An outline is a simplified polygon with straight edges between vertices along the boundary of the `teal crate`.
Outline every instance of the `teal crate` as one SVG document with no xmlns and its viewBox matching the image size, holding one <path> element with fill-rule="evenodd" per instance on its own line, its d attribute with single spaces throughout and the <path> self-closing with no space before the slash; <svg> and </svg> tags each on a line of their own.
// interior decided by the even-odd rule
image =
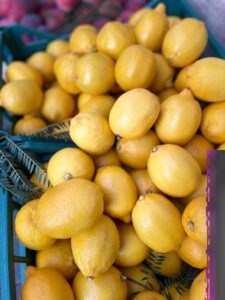
<svg viewBox="0 0 225 300">
<path fill-rule="evenodd" d="M 13 219 L 16 212 L 21 206 L 18 202 L 10 196 L 7 192 L 0 188 L 0 234 L 1 238 L 0 257 L 0 281 L 1 295 L 0 299 L 5 300 L 12 300 L 19 299 L 18 294 L 19 289 L 24 280 L 24 270 L 27 264 L 33 263 L 34 259 L 33 252 L 28 250 L 16 241 L 13 225 Z M 4 29 L 0 29 L 0 61 L 4 60 L 7 62 L 17 59 L 25 59 L 34 52 L 44 49 L 51 40 L 55 38 L 54 36 L 38 32 L 32 29 L 17 25 Z M 32 141 L 24 139 L 20 137 L 14 137 L 20 147 L 28 151 L 33 151 L 37 154 L 45 152 L 48 157 L 58 150 L 64 147 L 71 146 L 71 144 L 46 141 L 39 139 Z M 152 0 L 148 6 L 155 7 L 158 3 L 163 2 L 167 5 L 167 11 L 168 15 L 174 15 L 182 17 L 192 17 L 199 18 L 198 16 L 185 0 L 165 0 L 161 1 L 157 0 Z M 225 50 L 219 44 L 209 31 L 209 41 L 204 56 L 213 56 L 220 57 L 225 59 Z M 8 126 L 2 127 L 5 130 L 12 129 L 12 116 L 6 113 L 1 112 L 0 127 L 4 122 Z M 25 45 L 21 37 L 23 34 L 27 34 L 35 39 L 30 43 Z M 46 156 L 42 156 L 43 161 Z M 15 276 L 15 271 L 18 276 Z M 65 36 L 61 38 L 67 38 Z"/>
</svg>

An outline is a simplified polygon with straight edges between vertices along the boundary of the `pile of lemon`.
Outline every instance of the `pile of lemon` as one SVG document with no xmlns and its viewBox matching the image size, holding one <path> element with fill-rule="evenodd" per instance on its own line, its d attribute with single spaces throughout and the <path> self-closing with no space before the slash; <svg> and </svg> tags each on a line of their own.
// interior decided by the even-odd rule
<svg viewBox="0 0 225 300">
<path fill-rule="evenodd" d="M 47 174 L 52 186 L 44 192 L 40 199 L 36 199 L 23 206 L 16 216 L 15 228 L 18 239 L 28 248 L 36 251 L 36 267 L 28 267 L 26 271 L 27 278 L 21 290 L 21 300 L 124 300 L 128 299 L 143 300 L 164 300 L 169 291 L 171 300 L 204 300 L 206 295 L 207 239 L 206 214 L 206 180 L 207 150 L 225 149 L 225 60 L 213 57 L 199 59 L 207 44 L 207 32 L 203 22 L 192 18 L 180 19 L 176 17 L 167 17 L 164 4 L 160 4 L 154 9 L 145 8 L 135 13 L 127 24 L 109 22 L 98 32 L 90 25 L 78 26 L 70 36 L 69 42 L 57 40 L 50 43 L 45 51 L 33 54 L 26 62 L 14 62 L 9 65 L 6 74 L 8 83 L 1 89 L 1 105 L 11 113 L 23 116 L 15 126 L 15 133 L 29 133 L 44 127 L 47 123 L 58 122 L 71 117 L 70 136 L 78 148 L 65 148 L 54 154 L 47 165 Z M 155 274 L 172 277 L 180 273 L 184 262 L 200 270 L 190 289 L 179 290 L 173 285 L 164 290 L 160 285 Z M 34 176 L 32 180 L 38 184 Z"/>
</svg>

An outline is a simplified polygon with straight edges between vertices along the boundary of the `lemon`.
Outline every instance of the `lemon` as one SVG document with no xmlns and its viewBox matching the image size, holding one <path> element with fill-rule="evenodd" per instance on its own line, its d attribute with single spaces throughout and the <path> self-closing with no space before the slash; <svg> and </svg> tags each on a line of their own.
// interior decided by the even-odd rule
<svg viewBox="0 0 225 300">
<path fill-rule="evenodd" d="M 173 95 L 177 95 L 178 94 L 176 90 L 177 89 L 171 88 L 169 88 L 164 90 L 158 95 L 159 97 L 159 99 L 161 103 L 169 97 Z"/>
<path fill-rule="evenodd" d="M 32 66 L 33 68 L 38 70 L 41 74 L 43 76 L 44 80 L 46 83 L 50 83 L 54 81 L 55 77 L 54 70 L 54 61 L 55 61 L 54 57 L 50 54 L 46 52 L 42 51 L 43 52 L 37 52 L 30 56 L 27 61 L 28 65 Z"/>
<path fill-rule="evenodd" d="M 109 270 L 116 258 L 119 250 L 119 242 L 120 244 L 119 234 L 115 224 L 109 217 L 103 215 L 99 219 L 90 229 L 84 230 L 78 234 L 72 237 L 71 241 L 73 257 L 81 273 L 86 277 L 94 277 L 98 278 L 99 275 Z"/>
<path fill-rule="evenodd" d="M 103 199 L 102 194 L 98 186 L 92 182 L 86 179 L 72 179 L 62 183 L 46 191 L 45 192 L 40 199 L 38 205 L 35 219 L 39 228 L 44 232 L 53 237 L 60 239 L 66 239 L 70 238 L 81 231 L 91 227 L 103 213 Z"/>
<path fill-rule="evenodd" d="M 103 299 L 112 300 L 126 300 L 127 294 L 126 279 L 123 277 L 118 269 L 112 266 L 109 270 L 93 279 L 94 278 L 85 278 L 79 271 L 74 280 L 72 285 L 76 300 L 82 300 L 86 299 L 91 300 Z"/>
<path fill-rule="evenodd" d="M 167 253 L 160 253 L 153 250 L 152 249 L 146 261 L 146 262 L 152 270 L 155 273 L 164 276 L 169 277 L 174 276 L 180 273 L 182 269 L 182 261 L 176 251 L 172 251 Z"/>
<path fill-rule="evenodd" d="M 156 75 L 152 83 L 151 82 L 150 90 L 155 93 L 158 93 L 167 88 L 171 88 L 173 84 L 173 79 L 175 72 L 174 68 L 170 66 L 166 60 L 161 54 L 155 53 L 156 71 Z"/>
<path fill-rule="evenodd" d="M 127 139 L 132 139 L 141 137 L 145 135 L 150 129 L 153 125 L 157 118 L 159 114 L 160 109 L 160 105 L 157 97 L 153 94 L 147 90 L 139 88 L 141 89 L 134 89 L 123 94 L 119 97 L 113 106 L 110 113 L 109 118 L 109 123 L 112 130 L 114 134 L 118 135 Z"/>
<path fill-rule="evenodd" d="M 177 95 L 171 96 L 164 101 L 161 105 L 160 115 L 156 122 L 155 127 L 156 132 L 160 140 L 165 143 L 177 144 L 178 145 L 183 145 L 189 141 L 193 137 L 197 131 L 200 125 L 201 119 L 201 107 L 198 101 L 194 100 L 192 93 L 187 88 Z M 189 126 L 186 126 L 188 122 Z"/>
<path fill-rule="evenodd" d="M 114 142 L 115 137 L 109 126 L 109 124 L 107 120 L 99 114 L 87 112 L 82 112 L 77 115 L 71 120 L 70 129 L 70 134 L 71 138 L 74 142 L 76 144 L 83 150 L 91 154 L 97 155 L 102 154 L 108 151 L 112 146 Z"/>
<path fill-rule="evenodd" d="M 75 276 L 78 270 L 78 269 L 74 262 L 72 252 L 71 245 L 71 241 L 69 240 L 57 240 L 53 245 L 43 250 L 37 252 L 36 255 L 36 265 L 38 268 L 51 267 L 55 269 L 61 273 L 67 280 L 72 280 Z"/>
<path fill-rule="evenodd" d="M 84 93 L 80 93 L 78 96 L 77 101 L 78 112 L 80 112 L 85 105 L 90 101 L 93 96 L 89 94 Z"/>
<path fill-rule="evenodd" d="M 101 189 L 103 193 L 104 199 L 104 213 L 112 217 L 121 219 L 125 217 L 130 214 L 136 202 L 137 198 L 137 192 L 135 184 L 132 178 L 125 170 L 118 166 L 104 166 L 106 167 L 98 168 L 94 181 Z"/>
<path fill-rule="evenodd" d="M 203 270 L 195 279 L 192 284 L 190 291 L 190 300 L 205 300 L 206 298 L 206 270 Z"/>
<path fill-rule="evenodd" d="M 151 153 L 148 162 L 148 170 L 150 177 L 155 185 L 163 192 L 173 197 L 184 197 L 189 195 L 194 192 L 194 191 L 200 183 L 201 173 L 200 167 L 195 159 L 187 150 L 182 148 L 179 146 L 171 144 L 167 144 L 163 145 L 160 145 L 154 148 Z"/>
<path fill-rule="evenodd" d="M 29 272 L 31 273 L 25 281 L 21 289 L 20 298 L 22 300 L 31 300 L 29 299 L 36 300 L 44 299 L 53 300 L 74 300 L 73 292 L 70 286 L 65 279 L 58 271 L 53 268 L 44 268 L 38 269 L 32 267 L 32 272 L 30 269 Z"/>
<path fill-rule="evenodd" d="M 166 300 L 166 298 L 162 295 L 158 293 L 151 291 L 146 291 L 142 292 L 133 298 L 135 300 L 152 300 L 150 299 L 159 300 Z"/>
<path fill-rule="evenodd" d="M 94 174 L 95 169 L 94 164 L 90 156 L 89 157 L 86 153 L 79 149 L 69 148 L 64 148 L 64 149 L 57 151 L 51 158 L 48 165 L 47 170 L 48 177 L 50 181 L 53 186 L 57 185 L 67 180 L 74 178 L 83 178 L 91 180 Z"/>
<path fill-rule="evenodd" d="M 97 48 L 98 51 L 104 53 L 108 55 L 112 58 L 116 60 L 120 55 L 122 51 L 131 45 L 135 43 L 135 42 L 134 38 L 129 29 L 127 26 L 118 21 L 110 21 L 112 22 L 107 22 L 100 30 L 97 36 L 96 44 Z"/>
<path fill-rule="evenodd" d="M 135 13 L 134 12 L 130 18 L 128 23 L 132 26 L 135 26 L 137 23 L 141 18 L 144 14 L 145 12 L 149 10 L 149 8 L 145 7 L 143 8 L 142 8 L 138 10 Z"/>
<path fill-rule="evenodd" d="M 167 17 L 164 12 L 160 12 L 156 10 L 147 10 L 140 19 L 135 26 L 135 32 L 137 43 L 147 47 L 151 49 L 152 51 L 157 52 L 160 50 L 164 37 L 169 28 L 169 25 Z"/>
<path fill-rule="evenodd" d="M 36 82 L 41 88 L 43 84 L 43 79 L 39 71 L 27 64 L 27 63 L 19 61 L 15 61 L 11 63 L 10 63 L 7 68 L 6 71 L 6 77 L 8 82 L 10 82 L 18 80 L 32 80 Z"/>
<path fill-rule="evenodd" d="M 48 125 L 47 124 L 43 119 L 35 117 L 33 117 L 30 115 L 25 115 L 25 116 L 16 122 L 14 129 L 14 134 L 26 134 L 28 135 L 34 132 L 44 128 Z"/>
<path fill-rule="evenodd" d="M 206 213 L 206 196 L 204 195 L 205 196 L 200 196 L 192 200 L 186 207 L 183 213 L 182 218 L 182 223 L 185 231 L 188 236 L 195 241 L 199 243 L 205 247 L 207 246 L 207 234 Z"/>
<path fill-rule="evenodd" d="M 140 292 L 147 290 L 152 290 L 158 292 L 160 288 L 160 286 L 155 275 L 151 269 L 147 266 L 143 264 L 140 264 L 140 265 L 132 267 L 122 268 L 120 268 L 121 273 L 126 276 L 127 280 L 126 279 L 127 284 L 128 296 L 128 300 L 133 299 L 134 295 L 138 294 Z"/>
<path fill-rule="evenodd" d="M 79 59 L 75 66 L 74 70 L 75 74 L 74 79 L 77 85 L 82 92 L 87 93 L 93 95 L 100 95 L 106 93 L 111 90 L 115 82 L 114 75 L 114 63 L 112 59 L 108 56 L 102 53 L 96 52 L 98 53 L 90 53 L 83 56 Z"/>
<path fill-rule="evenodd" d="M 173 27 L 175 25 L 181 21 L 181 18 L 180 18 L 176 16 L 168 16 L 169 28 Z"/>
<path fill-rule="evenodd" d="M 67 41 L 58 39 L 56 39 L 54 40 L 48 44 L 47 49 L 46 47 L 46 52 L 53 56 L 53 57 L 57 58 L 64 55 L 69 53 L 70 52 L 69 43 Z"/>
<path fill-rule="evenodd" d="M 121 166 L 121 162 L 115 149 L 113 148 L 107 152 L 101 155 L 95 156 L 93 156 L 93 158 L 95 165 L 96 169 L 100 168 L 101 167 L 112 165 Z"/>
<path fill-rule="evenodd" d="M 89 53 L 96 50 L 96 42 L 97 32 L 95 27 L 91 25 L 80 25 L 75 28 L 75 29 L 71 34 L 69 40 L 70 51 L 74 51 L 79 54 L 84 54 Z"/>
<path fill-rule="evenodd" d="M 225 75 L 225 60 L 219 58 L 213 57 L 206 57 L 208 58 L 203 58 L 197 61 L 188 68 L 186 72 L 187 80 L 187 85 L 192 91 L 195 96 L 200 99 L 207 102 L 216 102 L 225 100 L 225 91 L 224 87 Z"/>
<path fill-rule="evenodd" d="M 154 185 L 151 179 L 148 174 L 147 169 L 143 169 L 141 170 L 132 170 L 130 173 L 136 185 L 139 197 L 140 196 L 146 194 L 159 192 L 158 188 Z"/>
<path fill-rule="evenodd" d="M 219 151 L 225 150 L 225 143 L 221 144 L 216 150 L 221 150 Z"/>
<path fill-rule="evenodd" d="M 149 249 L 139 238 L 136 233 L 132 224 L 118 224 L 117 227 L 119 232 L 120 240 L 120 248 L 115 261 L 115 265 L 122 267 L 131 267 L 139 264 L 143 262 L 146 258 L 148 254 L 149 250 Z"/>
<path fill-rule="evenodd" d="M 160 144 L 160 142 L 158 138 L 154 132 L 150 130 L 147 134 L 142 137 L 134 139 L 127 139 L 123 138 L 119 139 L 116 148 L 119 158 L 124 164 L 135 169 L 143 169 L 147 167 L 147 164 L 150 153 L 154 147 Z"/>
<path fill-rule="evenodd" d="M 184 148 L 188 150 L 196 159 L 198 162 L 201 169 L 202 173 L 205 173 L 206 172 L 207 162 L 207 152 L 215 149 L 214 145 L 201 135 L 200 134 L 196 134 L 186 145 L 185 143 Z"/>
<path fill-rule="evenodd" d="M 49 247 L 54 244 L 55 240 L 55 239 L 47 235 L 38 228 L 35 218 L 36 218 L 38 202 L 39 200 L 36 199 L 29 202 L 22 207 L 19 211 L 16 216 L 15 223 L 15 230 L 17 237 L 22 244 L 28 248 L 34 250 L 41 250 Z"/>
<path fill-rule="evenodd" d="M 134 227 L 140 239 L 148 246 L 155 251 L 165 253 L 178 249 L 184 237 L 184 232 L 181 221 L 181 215 L 177 208 L 166 198 L 160 194 L 152 193 L 140 197 L 135 206 L 132 212 L 132 219 Z"/>
<path fill-rule="evenodd" d="M 148 88 L 153 81 L 155 77 L 156 73 L 156 64 L 154 55 L 151 50 L 141 45 L 132 45 L 124 50 L 119 57 L 116 63 L 115 68 L 115 75 L 116 81 L 123 90 L 125 91 L 137 88 Z"/>
<path fill-rule="evenodd" d="M 55 60 L 54 67 L 54 72 L 58 82 L 61 87 L 67 92 L 75 95 L 81 92 L 77 85 L 76 80 L 75 66 L 79 58 L 77 54 L 73 53 L 69 53 L 59 57 Z"/>
<path fill-rule="evenodd" d="M 186 236 L 181 245 L 179 249 L 178 248 L 178 253 L 179 255 L 182 259 L 184 261 L 193 267 L 200 269 L 203 269 L 207 267 L 207 258 L 206 247 L 203 246 L 197 242 Z"/>
<path fill-rule="evenodd" d="M 184 67 L 190 64 L 200 57 L 205 48 L 207 44 L 208 37 L 206 28 L 203 22 L 193 18 L 185 18 L 179 22 L 174 26 L 171 27 L 165 36 L 162 47 L 162 53 L 172 66 L 177 67 Z"/>
<path fill-rule="evenodd" d="M 45 118 L 47 120 L 50 122 L 54 123 L 62 121 L 71 117 L 75 115 L 76 104 L 75 100 L 72 95 L 69 94 L 59 87 L 52 87 L 46 91 L 44 95 L 44 99 L 42 109 L 42 114 Z"/>
<path fill-rule="evenodd" d="M 101 95 L 97 96 L 93 96 L 86 104 L 84 104 L 80 110 L 80 112 L 90 112 L 97 113 L 104 117 L 104 118 L 108 119 L 110 111 L 112 107 L 115 102 L 115 98 L 110 95 Z"/>
<path fill-rule="evenodd" d="M 180 92 L 186 88 L 187 88 L 188 84 L 187 86 L 187 72 L 189 68 L 192 65 L 185 67 L 184 68 L 180 70 L 176 77 L 176 78 L 174 82 L 174 86 L 177 91 Z"/>
<path fill-rule="evenodd" d="M 0 99 L 0 106 L 1 106 L 8 111 L 16 115 L 25 115 L 30 113 L 38 109 L 42 105 L 43 99 L 43 94 L 40 88 L 37 83 L 31 80 L 17 80 L 4 85 L 1 90 Z"/>
<path fill-rule="evenodd" d="M 200 128 L 202 133 L 208 141 L 209 141 L 216 144 L 221 144 L 225 142 L 225 101 L 221 101 L 223 102 L 209 104 L 208 106 L 203 109 L 202 120 Z M 212 146 L 209 150 L 213 150 Z"/>
</svg>

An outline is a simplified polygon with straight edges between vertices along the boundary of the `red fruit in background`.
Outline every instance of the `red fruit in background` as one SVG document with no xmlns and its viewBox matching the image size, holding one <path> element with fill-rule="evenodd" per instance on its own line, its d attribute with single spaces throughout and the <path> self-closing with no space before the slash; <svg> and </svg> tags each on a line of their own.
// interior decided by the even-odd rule
<svg viewBox="0 0 225 300">
<path fill-rule="evenodd" d="M 41 16 L 44 20 L 44 22 L 46 25 L 50 30 L 54 30 L 60 28 L 60 27 L 65 25 L 65 18 L 63 12 L 58 9 L 54 8 L 56 9 L 52 8 L 54 9 L 50 9 L 42 10 L 41 15 Z"/>
<path fill-rule="evenodd" d="M 5 19 L 1 19 L 0 22 L 0 26 L 9 26 L 13 24 L 14 24 L 16 23 L 11 20 L 7 18 L 3 18 Z"/>
<path fill-rule="evenodd" d="M 35 14 L 26 14 L 28 15 L 24 15 L 20 21 L 20 24 L 28 27 L 35 28 L 36 28 L 43 23 L 43 21 L 41 17 L 39 15 Z"/>
<path fill-rule="evenodd" d="M 99 13 L 103 16 L 105 17 L 116 18 L 121 11 L 122 11 L 122 7 L 120 3 L 121 2 L 117 0 L 111 1 L 112 0 L 107 0 L 103 2 L 99 8 Z"/>
<path fill-rule="evenodd" d="M 105 17 L 101 18 L 100 18 L 94 22 L 93 23 L 94 26 L 98 29 L 99 29 L 108 22 L 112 20 L 108 18 L 103 18 Z"/>
<path fill-rule="evenodd" d="M 117 20 L 119 20 L 121 22 L 127 22 L 130 18 L 132 16 L 133 12 L 132 10 L 125 10 L 118 16 Z"/>
<path fill-rule="evenodd" d="M 0 16 L 5 17 L 7 17 L 8 13 L 9 13 L 11 5 L 11 0 L 0 0 Z"/>
<path fill-rule="evenodd" d="M 81 3 L 81 1 L 79 0 L 55 0 L 57 7 L 61 10 L 65 12 L 69 12 L 71 11 Z"/>
</svg>

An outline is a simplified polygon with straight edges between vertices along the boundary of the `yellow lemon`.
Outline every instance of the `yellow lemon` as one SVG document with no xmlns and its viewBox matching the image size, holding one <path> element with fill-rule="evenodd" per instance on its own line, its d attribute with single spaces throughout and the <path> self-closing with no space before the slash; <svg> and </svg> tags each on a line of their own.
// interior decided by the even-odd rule
<svg viewBox="0 0 225 300">
<path fill-rule="evenodd" d="M 22 207 L 19 211 L 16 216 L 15 223 L 15 230 L 17 237 L 22 244 L 28 248 L 34 250 L 41 250 L 49 247 L 54 244 L 55 240 L 55 239 L 47 235 L 38 228 L 37 223 L 35 219 L 36 218 L 38 202 L 39 200 L 36 199 L 29 202 Z"/>
<path fill-rule="evenodd" d="M 206 28 L 203 22 L 193 18 L 185 18 L 179 22 L 174 26 L 171 27 L 165 36 L 162 47 L 162 52 L 164 56 L 169 62 L 172 66 L 177 67 L 184 67 L 190 64 L 200 57 L 205 48 L 207 44 L 208 37 Z"/>
<path fill-rule="evenodd" d="M 8 111 L 16 115 L 25 115 L 30 113 L 36 110 L 41 107 L 43 100 L 43 95 L 42 91 L 35 81 L 29 80 L 17 80 L 4 85 L 1 90 L 0 101 L 0 106 L 1 106 Z"/>
<path fill-rule="evenodd" d="M 139 197 L 140 196 L 146 194 L 154 193 L 158 193 L 159 192 L 158 188 L 154 185 L 151 179 L 148 174 L 147 169 L 143 169 L 141 170 L 132 170 L 130 173 L 136 185 Z"/>
<path fill-rule="evenodd" d="M 132 219 L 134 227 L 140 239 L 148 246 L 152 249 L 158 252 L 165 253 L 178 249 L 184 237 L 184 232 L 181 221 L 181 215 L 177 208 L 166 198 L 159 194 L 151 193 L 140 197 L 132 211 Z"/>
<path fill-rule="evenodd" d="M 77 104 L 78 112 L 80 112 L 83 107 L 90 101 L 93 96 L 89 94 L 84 93 L 80 93 L 78 96 L 77 100 Z"/>
<path fill-rule="evenodd" d="M 104 199 L 104 212 L 108 215 L 112 217 L 121 219 L 121 218 L 125 217 L 130 214 L 137 199 L 137 192 L 135 184 L 132 178 L 125 170 L 118 166 L 106 166 L 98 169 L 94 181 L 101 189 L 103 193 Z"/>
<path fill-rule="evenodd" d="M 139 264 L 143 262 L 146 258 L 149 252 L 149 248 L 140 240 L 136 233 L 132 224 L 118 224 L 117 227 L 119 232 L 120 240 L 120 247 L 115 261 L 115 265 L 122 267 L 131 267 Z"/>
<path fill-rule="evenodd" d="M 79 149 L 69 148 L 65 148 L 56 152 L 51 158 L 48 165 L 47 170 L 48 177 L 52 185 L 54 186 L 72 178 L 83 178 L 91 180 L 94 174 L 95 169 L 94 164 L 90 156 L 89 157 L 86 153 Z"/>
<path fill-rule="evenodd" d="M 192 93 L 187 88 L 177 95 L 173 95 L 168 98 L 161 104 L 161 108 L 160 113 L 155 125 L 155 128 L 157 135 L 162 142 L 180 145 L 184 145 L 186 143 L 194 136 L 200 125 L 201 119 L 201 107 L 198 101 L 194 100 Z M 186 126 L 188 122 L 189 126 Z"/>
<path fill-rule="evenodd" d="M 82 92 L 94 95 L 100 95 L 106 93 L 111 90 L 115 82 L 114 75 L 114 63 L 112 59 L 108 56 L 102 53 L 96 52 L 98 53 L 90 53 L 83 56 L 78 60 L 74 69 L 75 75 L 74 79 L 77 85 Z"/>
<path fill-rule="evenodd" d="M 69 53 L 70 52 L 69 43 L 67 41 L 58 39 L 56 39 L 54 40 L 48 44 L 47 49 L 46 47 L 46 52 L 53 56 L 53 57 L 57 58 L 64 55 Z"/>
<path fill-rule="evenodd" d="M 87 278 L 83 276 L 79 271 L 74 280 L 72 285 L 76 300 L 82 300 L 86 299 L 93 300 L 101 299 L 114 300 L 126 300 L 127 295 L 127 291 L 126 280 L 122 275 L 118 269 L 112 266 L 109 270 L 95 278 Z"/>
<path fill-rule="evenodd" d="M 225 150 L 225 143 L 224 143 L 220 145 L 216 150 Z"/>
<path fill-rule="evenodd" d="M 36 255 L 36 266 L 39 268 L 50 267 L 55 269 L 61 273 L 67 280 L 72 280 L 75 276 L 78 270 L 77 266 L 75 265 L 72 253 L 71 245 L 71 241 L 69 240 L 57 240 L 53 245 L 43 250 L 37 252 Z"/>
<path fill-rule="evenodd" d="M 91 154 L 97 155 L 102 154 L 108 151 L 112 146 L 114 142 L 115 137 L 109 126 L 109 124 L 107 120 L 99 114 L 87 112 L 81 112 L 74 117 L 71 122 L 70 127 L 70 134 L 71 138 L 74 142 L 76 144 L 83 150 Z"/>
<path fill-rule="evenodd" d="M 194 192 L 194 191 L 200 183 L 201 173 L 200 167 L 194 157 L 185 149 L 179 146 L 171 144 L 163 144 L 165 145 L 160 145 L 153 148 L 148 161 L 148 169 L 149 175 L 155 185 L 163 192 L 170 196 L 175 197 L 184 197 L 189 195 Z"/>
<path fill-rule="evenodd" d="M 181 21 L 181 18 L 180 18 L 176 16 L 168 16 L 169 28 L 173 27 L 175 25 Z"/>
<path fill-rule="evenodd" d="M 166 298 L 162 295 L 156 292 L 150 291 L 146 291 L 142 292 L 133 298 L 133 300 L 154 300 L 152 299 L 157 300 L 166 300 Z"/>
<path fill-rule="evenodd" d="M 93 158 L 95 165 L 96 169 L 100 168 L 101 167 L 112 165 L 121 166 L 121 162 L 115 149 L 113 148 L 107 152 L 101 155 L 95 156 L 93 156 Z"/>
<path fill-rule="evenodd" d="M 180 92 L 186 88 L 187 88 L 188 84 L 187 86 L 187 72 L 188 68 L 192 65 L 185 67 L 179 71 L 179 72 L 176 77 L 174 82 L 174 86 L 178 92 Z"/>
<path fill-rule="evenodd" d="M 60 239 L 66 239 L 70 238 L 81 231 L 91 227 L 103 213 L 103 197 L 99 187 L 94 183 L 86 179 L 82 179 L 72 179 L 47 190 L 42 196 L 39 201 L 35 218 L 38 227 L 44 232 L 53 237 Z"/>
<path fill-rule="evenodd" d="M 203 270 L 195 279 L 192 284 L 190 291 L 190 300 L 205 300 L 206 298 L 206 270 Z"/>
<path fill-rule="evenodd" d="M 73 257 L 81 273 L 86 277 L 94 277 L 98 278 L 99 275 L 109 270 L 116 258 L 119 250 L 119 242 L 120 244 L 119 234 L 115 224 L 109 217 L 103 215 L 99 219 L 90 229 L 84 230 L 78 234 L 72 237 L 71 241 Z"/>
<path fill-rule="evenodd" d="M 163 90 L 159 95 L 158 93 L 159 99 L 161 103 L 169 97 L 173 95 L 177 95 L 178 94 L 175 88 L 171 88 Z"/>
<path fill-rule="evenodd" d="M 124 91 L 131 90 L 137 88 L 148 88 L 151 84 L 155 77 L 156 73 L 156 64 L 154 55 L 151 50 L 143 46 L 139 45 L 132 45 L 124 50 L 119 57 L 116 63 L 115 68 L 115 75 L 116 81 L 119 85 Z"/>
<path fill-rule="evenodd" d="M 124 164 L 130 167 L 137 169 L 142 169 L 147 167 L 147 164 L 150 153 L 154 147 L 160 144 L 160 142 L 158 138 L 154 132 L 150 130 L 147 134 L 142 137 L 134 139 L 127 139 L 123 138 L 119 139 L 116 148 L 119 158 Z"/>
<path fill-rule="evenodd" d="M 75 28 L 75 29 L 71 34 L 69 40 L 70 51 L 74 51 L 79 54 L 84 54 L 92 52 L 96 50 L 96 43 L 97 31 L 95 27 L 91 25 L 80 25 Z"/>
<path fill-rule="evenodd" d="M 114 134 L 118 135 L 127 139 L 132 139 L 141 137 L 145 135 L 150 129 L 153 125 L 157 118 L 159 114 L 160 109 L 160 105 L 157 97 L 153 94 L 147 90 L 143 89 L 134 89 L 121 95 L 117 100 L 113 106 L 110 113 L 109 118 L 109 123 L 112 130 Z"/>
<path fill-rule="evenodd" d="M 141 18 L 144 14 L 145 12 L 149 10 L 149 8 L 145 7 L 146 8 L 142 8 L 138 10 L 134 13 L 132 15 L 130 18 L 128 23 L 130 24 L 128 25 L 135 26 L 137 23 Z"/>
<path fill-rule="evenodd" d="M 30 134 L 41 129 L 45 128 L 47 125 L 47 124 L 43 119 L 35 117 L 33 117 L 30 115 L 26 115 L 18 121 L 16 123 L 14 129 L 14 134 L 18 135 L 23 134 L 29 135 Z"/>
</svg>

